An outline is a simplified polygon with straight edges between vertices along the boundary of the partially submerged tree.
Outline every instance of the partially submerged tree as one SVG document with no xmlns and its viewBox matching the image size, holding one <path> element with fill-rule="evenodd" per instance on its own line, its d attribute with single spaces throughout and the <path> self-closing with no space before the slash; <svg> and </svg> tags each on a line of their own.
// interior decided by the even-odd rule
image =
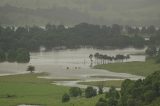
<svg viewBox="0 0 160 106">
<path fill-rule="evenodd" d="M 93 54 L 90 54 L 89 56 L 91 63 L 93 60 Z"/>
<path fill-rule="evenodd" d="M 32 73 L 35 71 L 35 67 L 31 65 L 29 65 L 27 69 L 28 72 L 29 70 L 31 74 Z"/>
</svg>

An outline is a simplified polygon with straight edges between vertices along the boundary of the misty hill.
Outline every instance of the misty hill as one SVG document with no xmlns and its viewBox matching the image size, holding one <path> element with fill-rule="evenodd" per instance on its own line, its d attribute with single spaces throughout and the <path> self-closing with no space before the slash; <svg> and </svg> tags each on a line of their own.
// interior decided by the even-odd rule
<svg viewBox="0 0 160 106">
<path fill-rule="evenodd" d="M 3 16 L 1 12 L 0 17 L 1 22 L 11 22 L 9 23 L 17 22 L 20 24 L 28 23 L 37 24 L 41 24 L 51 22 L 59 24 L 59 23 L 66 24 L 76 24 L 81 22 L 85 22 L 95 24 L 112 24 L 114 23 L 126 25 L 126 24 L 135 25 L 159 25 L 160 23 L 160 13 L 159 9 L 160 1 L 158 0 L 1 0 L 1 4 L 0 5 L 5 9 L 7 4 L 11 5 L 20 9 L 28 9 L 32 12 L 34 8 L 36 12 L 33 14 L 28 13 L 28 15 L 26 12 L 13 14 L 12 11 L 8 11 L 8 13 Z M 45 15 L 43 14 L 47 14 L 47 16 Z M 10 18 L 13 17 L 13 19 Z M 39 14 L 41 15 L 36 15 Z"/>
</svg>

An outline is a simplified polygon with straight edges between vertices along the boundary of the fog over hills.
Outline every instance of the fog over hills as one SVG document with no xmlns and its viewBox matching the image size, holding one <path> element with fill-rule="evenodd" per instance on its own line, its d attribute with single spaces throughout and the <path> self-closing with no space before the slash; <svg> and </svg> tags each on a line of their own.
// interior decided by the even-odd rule
<svg viewBox="0 0 160 106">
<path fill-rule="evenodd" d="M 104 24 L 108 25 L 116 23 L 118 24 L 127 25 L 127 24 L 132 25 L 154 25 L 159 26 L 160 24 L 160 0 L 0 0 L 0 24 L 7 24 L 26 25 L 24 24 L 33 25 L 44 25 L 48 23 L 59 24 L 72 25 L 77 24 L 82 22 L 86 22 L 94 24 Z"/>
</svg>

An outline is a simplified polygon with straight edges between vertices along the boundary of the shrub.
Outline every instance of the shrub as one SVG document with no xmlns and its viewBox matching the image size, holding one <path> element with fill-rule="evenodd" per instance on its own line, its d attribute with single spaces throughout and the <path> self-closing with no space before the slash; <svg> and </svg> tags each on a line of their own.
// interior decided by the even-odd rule
<svg viewBox="0 0 160 106">
<path fill-rule="evenodd" d="M 85 96 L 86 98 L 90 98 L 97 95 L 97 90 L 92 87 L 87 87 L 85 90 Z"/>
<path fill-rule="evenodd" d="M 64 94 L 62 97 L 62 102 L 65 103 L 63 102 L 68 102 L 70 100 L 70 96 L 68 94 Z"/>
<path fill-rule="evenodd" d="M 74 97 L 81 96 L 82 92 L 80 88 L 78 87 L 71 87 L 69 91 L 70 95 L 70 96 Z"/>
</svg>

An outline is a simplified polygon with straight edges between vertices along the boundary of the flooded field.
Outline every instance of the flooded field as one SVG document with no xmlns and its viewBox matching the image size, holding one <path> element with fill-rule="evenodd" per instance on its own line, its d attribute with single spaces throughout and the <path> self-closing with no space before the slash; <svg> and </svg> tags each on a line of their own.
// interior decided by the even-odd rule
<svg viewBox="0 0 160 106">
<path fill-rule="evenodd" d="M 137 54 L 142 53 L 146 50 L 145 49 L 139 50 L 131 48 L 119 50 L 103 50 L 83 48 L 82 49 L 70 50 L 71 49 L 65 50 L 53 51 L 47 52 L 31 53 L 31 59 L 30 63 L 26 64 L 10 63 L 6 62 L 4 63 L 0 63 L 0 75 L 15 74 L 17 74 L 26 73 L 26 69 L 28 65 L 34 65 L 36 69 L 36 72 L 46 72 L 50 75 L 44 78 L 57 78 L 62 79 L 60 78 L 73 79 L 80 79 L 81 81 L 96 80 L 105 80 L 121 78 L 127 79 L 125 78 L 136 79 L 141 78 L 141 77 L 133 75 L 122 73 L 116 73 L 104 70 L 96 69 L 94 69 L 90 67 L 90 62 L 91 64 L 89 57 L 90 54 L 94 54 L 97 52 L 101 53 L 102 54 L 106 54 L 112 56 L 119 54 Z M 131 55 L 129 60 L 126 61 L 145 61 L 145 56 L 143 55 Z M 66 85 L 62 82 L 56 82 L 60 85 Z M 72 82 L 65 82 L 71 85 L 74 83 L 70 84 Z M 92 77 L 94 76 L 103 76 L 101 77 Z M 93 60 L 94 62 L 94 57 Z"/>
</svg>

